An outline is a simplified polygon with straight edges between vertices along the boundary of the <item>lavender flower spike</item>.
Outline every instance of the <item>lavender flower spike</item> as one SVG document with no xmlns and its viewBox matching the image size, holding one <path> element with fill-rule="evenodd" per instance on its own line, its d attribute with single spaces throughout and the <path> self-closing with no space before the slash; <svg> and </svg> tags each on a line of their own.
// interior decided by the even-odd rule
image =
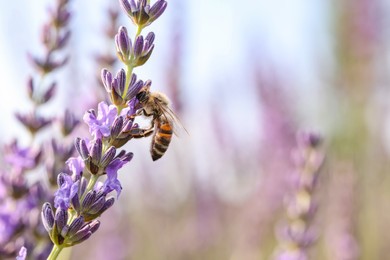
<svg viewBox="0 0 390 260">
<path fill-rule="evenodd" d="M 141 34 L 142 29 L 158 18 L 166 8 L 166 1 L 159 0 L 151 7 L 148 0 L 121 0 L 120 2 L 127 13 L 137 25 L 137 31 L 133 45 L 125 27 L 120 27 L 115 37 L 116 48 L 120 60 L 127 66 L 119 70 L 115 77 L 107 69 L 103 69 L 101 75 L 102 81 L 112 103 L 100 102 L 97 111 L 91 109 L 85 113 L 83 118 L 88 127 L 92 138 L 76 138 L 75 147 L 79 154 L 79 157 L 72 157 L 66 161 L 68 168 L 58 175 L 58 184 L 59 188 L 55 194 L 54 203 L 56 213 L 49 203 L 44 204 L 41 214 L 45 229 L 47 230 L 54 245 L 48 259 L 55 259 L 63 248 L 73 246 L 89 238 L 99 228 L 100 222 L 96 219 L 115 203 L 115 198 L 109 195 L 116 191 L 117 199 L 123 187 L 118 179 L 118 171 L 133 158 L 133 153 L 123 150 L 117 153 L 118 147 L 122 146 L 134 137 L 133 133 L 140 131 L 139 126 L 134 121 L 137 109 L 141 108 L 137 95 L 141 89 L 145 87 L 149 88 L 151 84 L 150 80 L 145 81 L 137 80 L 137 76 L 133 73 L 133 69 L 144 64 L 149 58 L 154 48 L 155 35 L 151 32 L 145 38 Z M 69 116 L 68 130 L 72 129 L 75 125 Z"/>
<path fill-rule="evenodd" d="M 143 28 L 149 25 L 158 18 L 160 17 L 165 10 L 167 6 L 167 2 L 163 0 L 159 0 L 151 7 L 147 4 L 147 0 L 120 0 L 121 5 L 123 9 L 136 26 Z"/>
<path fill-rule="evenodd" d="M 315 241 L 317 236 L 310 224 L 314 216 L 316 210 L 316 206 L 313 200 L 313 195 L 315 184 L 323 162 L 324 156 L 319 150 L 321 139 L 319 135 L 311 133 L 306 133 L 302 132 L 297 135 L 298 148 L 293 152 L 298 175 L 293 177 L 297 180 L 295 193 L 288 202 L 286 208 L 288 220 L 288 224 L 281 229 L 279 233 L 280 244 L 278 249 L 275 253 L 275 259 L 279 260 L 290 259 L 308 259 L 307 250 Z"/>
</svg>

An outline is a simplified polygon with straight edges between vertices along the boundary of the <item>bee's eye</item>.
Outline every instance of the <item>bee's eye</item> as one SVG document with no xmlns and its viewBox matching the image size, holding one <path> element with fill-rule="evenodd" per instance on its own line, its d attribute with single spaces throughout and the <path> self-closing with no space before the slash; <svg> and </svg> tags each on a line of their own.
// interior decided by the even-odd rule
<svg viewBox="0 0 390 260">
<path fill-rule="evenodd" d="M 146 92 L 144 91 L 139 92 L 136 96 L 136 97 L 140 102 L 144 102 L 146 99 Z"/>
</svg>

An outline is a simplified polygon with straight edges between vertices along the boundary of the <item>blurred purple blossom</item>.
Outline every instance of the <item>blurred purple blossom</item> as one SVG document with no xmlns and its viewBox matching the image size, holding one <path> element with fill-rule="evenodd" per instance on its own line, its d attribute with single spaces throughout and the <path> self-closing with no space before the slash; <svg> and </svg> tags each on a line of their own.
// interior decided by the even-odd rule
<svg viewBox="0 0 390 260">
<path fill-rule="evenodd" d="M 17 258 L 16 256 L 16 260 L 25 260 L 27 256 L 27 249 L 24 247 L 22 247 L 19 252 Z"/>
<path fill-rule="evenodd" d="M 21 147 L 15 139 L 13 142 L 8 145 L 4 147 L 4 154 L 5 162 L 9 164 L 15 171 L 20 172 L 27 170 L 31 170 L 31 169 L 35 168 L 41 156 L 41 151 L 30 147 Z"/>
<path fill-rule="evenodd" d="M 297 147 L 293 153 L 296 165 L 296 171 L 292 171 L 295 176 L 291 179 L 295 180 L 294 184 L 294 193 L 286 201 L 286 209 L 287 223 L 284 223 L 277 233 L 279 242 L 279 246 L 275 253 L 275 259 L 308 259 L 307 249 L 317 240 L 317 234 L 315 229 L 311 224 L 314 218 L 317 206 L 313 198 L 314 188 L 324 159 L 324 155 L 319 148 L 322 139 L 318 134 L 307 132 L 299 132 L 297 135 Z"/>
<path fill-rule="evenodd" d="M 68 210 L 69 206 L 72 199 L 77 193 L 79 188 L 80 182 L 79 180 L 76 181 L 72 179 L 72 177 L 64 173 L 63 173 L 58 176 L 58 184 L 59 188 L 55 193 L 54 204 L 56 208 L 60 208 L 66 210 Z"/>
<path fill-rule="evenodd" d="M 72 174 L 72 178 L 75 180 L 79 180 L 82 176 L 83 170 L 85 166 L 84 162 L 80 156 L 76 157 L 72 157 L 67 160 L 66 163 Z"/>
</svg>

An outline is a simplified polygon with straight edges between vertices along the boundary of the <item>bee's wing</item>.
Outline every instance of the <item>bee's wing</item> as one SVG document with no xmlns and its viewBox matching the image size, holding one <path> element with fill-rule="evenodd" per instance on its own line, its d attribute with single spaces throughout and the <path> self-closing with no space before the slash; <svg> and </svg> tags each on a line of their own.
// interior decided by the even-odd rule
<svg viewBox="0 0 390 260">
<path fill-rule="evenodd" d="M 179 129 L 183 129 L 187 134 L 189 134 L 188 132 L 177 115 L 176 114 L 170 107 L 166 105 L 162 105 L 159 103 L 157 104 L 163 113 L 162 112 L 162 116 L 164 116 L 167 121 L 171 122 L 173 126 L 173 130 L 176 136 L 178 136 L 178 131 Z"/>
</svg>

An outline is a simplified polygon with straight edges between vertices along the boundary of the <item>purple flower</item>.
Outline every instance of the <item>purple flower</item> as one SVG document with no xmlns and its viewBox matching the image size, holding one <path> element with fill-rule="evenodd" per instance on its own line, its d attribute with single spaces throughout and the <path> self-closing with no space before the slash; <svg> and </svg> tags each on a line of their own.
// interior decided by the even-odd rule
<svg viewBox="0 0 390 260">
<path fill-rule="evenodd" d="M 15 218 L 17 217 L 13 216 L 10 212 L 7 212 L 7 209 L 3 207 L 1 207 L 0 220 L 0 245 L 6 243 L 14 232 L 15 228 Z"/>
<path fill-rule="evenodd" d="M 27 255 L 27 249 L 25 247 L 21 247 L 20 251 L 19 252 L 17 258 L 16 256 L 16 260 L 25 260 Z"/>
<path fill-rule="evenodd" d="M 88 124 L 90 133 L 95 139 L 104 137 L 108 137 L 110 134 L 110 129 L 114 121 L 118 114 L 116 106 L 112 105 L 108 106 L 106 102 L 100 102 L 98 106 L 98 111 L 97 116 L 95 110 L 89 110 L 83 117 L 84 121 Z M 128 112 L 128 108 L 121 110 L 120 115 L 124 115 Z"/>
<path fill-rule="evenodd" d="M 25 114 L 17 113 L 15 115 L 18 120 L 33 134 L 37 133 L 39 131 L 50 124 L 52 120 L 50 119 L 45 118 L 36 114 L 37 113 L 29 113 Z"/>
<path fill-rule="evenodd" d="M 55 193 L 54 204 L 56 208 L 60 208 L 66 210 L 69 208 L 71 200 L 77 193 L 79 188 L 79 185 L 80 181 L 76 181 L 76 182 L 73 181 L 71 176 L 64 173 L 60 173 L 58 177 L 58 184 L 60 187 Z"/>
<path fill-rule="evenodd" d="M 84 118 L 83 116 L 84 121 L 88 124 L 90 133 L 95 139 L 104 137 L 108 137 L 110 133 L 110 128 L 114 120 L 117 115 L 117 108 L 113 105 L 108 106 L 106 102 L 100 102 L 98 106 L 98 114 L 92 109 L 85 113 Z"/>
<path fill-rule="evenodd" d="M 42 152 L 34 150 L 30 147 L 23 148 L 19 147 L 16 141 L 15 141 L 6 147 L 6 151 L 5 160 L 7 163 L 11 164 L 13 168 L 17 171 L 23 171 L 27 169 L 33 169 L 36 165 L 40 157 L 41 153 Z"/>
<path fill-rule="evenodd" d="M 67 160 L 66 163 L 69 169 L 72 173 L 72 176 L 74 180 L 78 180 L 81 178 L 83 170 L 85 166 L 85 165 L 82 158 L 79 156 L 77 157 L 72 157 Z"/>
<path fill-rule="evenodd" d="M 132 19 L 133 23 L 139 26 L 145 27 L 149 25 L 159 17 L 165 10 L 167 6 L 167 2 L 163 0 L 158 0 L 154 5 L 150 6 L 146 0 L 121 0 L 120 2 L 123 9 L 129 17 Z"/>
<path fill-rule="evenodd" d="M 115 190 L 117 193 L 117 197 L 119 197 L 122 188 L 120 183 L 118 179 L 117 178 L 117 173 L 120 168 L 121 168 L 128 162 L 132 159 L 133 155 L 132 153 L 129 153 L 122 156 L 119 156 L 114 159 L 106 168 L 107 178 L 102 187 L 103 191 L 107 194 L 112 191 Z"/>
</svg>

